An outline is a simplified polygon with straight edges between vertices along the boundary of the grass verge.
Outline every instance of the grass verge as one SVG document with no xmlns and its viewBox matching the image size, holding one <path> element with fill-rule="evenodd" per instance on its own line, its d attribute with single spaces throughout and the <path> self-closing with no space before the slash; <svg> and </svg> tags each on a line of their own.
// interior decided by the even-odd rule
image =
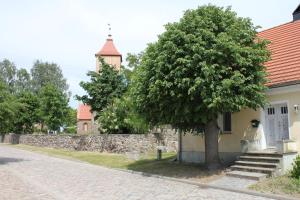
<svg viewBox="0 0 300 200">
<path fill-rule="evenodd" d="M 50 156 L 54 156 L 63 158 L 79 160 L 93 164 L 107 167 L 112 168 L 126 169 L 136 171 L 143 172 L 165 176 L 178 178 L 182 178 L 194 180 L 201 182 L 208 182 L 217 178 L 224 175 L 222 170 L 208 171 L 203 165 L 187 164 L 181 164 L 171 161 L 176 157 L 176 153 L 163 153 L 162 160 L 156 160 L 156 153 L 150 153 L 139 155 L 137 159 L 133 159 L 131 155 L 122 154 L 102 153 L 96 152 L 78 151 L 74 151 L 62 149 L 57 149 L 24 145 L 11 145 L 14 147 L 21 149 L 39 153 L 46 154 Z"/>
<path fill-rule="evenodd" d="M 300 180 L 295 179 L 288 176 L 288 175 L 278 177 L 270 178 L 260 181 L 257 183 L 249 187 L 251 189 L 261 192 L 266 193 L 270 193 L 284 195 L 288 195 L 292 197 L 300 198 Z"/>
</svg>

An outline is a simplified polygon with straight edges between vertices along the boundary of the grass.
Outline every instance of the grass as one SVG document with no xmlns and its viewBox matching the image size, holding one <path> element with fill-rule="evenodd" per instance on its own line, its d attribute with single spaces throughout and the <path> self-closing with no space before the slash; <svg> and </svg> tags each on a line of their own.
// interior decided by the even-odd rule
<svg viewBox="0 0 300 200">
<path fill-rule="evenodd" d="M 286 195 L 288 195 L 293 197 L 300 198 L 300 179 L 294 179 L 287 175 L 283 175 L 285 176 L 273 177 L 275 178 L 270 178 L 260 181 L 257 183 L 249 187 L 252 189 L 260 192 L 277 194 Z"/>
<path fill-rule="evenodd" d="M 133 159 L 131 155 L 122 154 L 102 153 L 96 152 L 78 151 L 74 151 L 62 149 L 57 149 L 24 145 L 12 145 L 12 146 L 20 149 L 27 150 L 35 152 L 63 158 L 79 160 L 93 164 L 107 167 L 112 168 L 126 169 L 136 171 L 143 172 L 160 175 L 171 177 L 180 178 L 190 179 L 202 182 L 208 182 L 217 178 L 224 175 L 222 170 L 212 171 L 208 171 L 203 165 L 187 164 L 180 164 L 172 161 L 176 157 L 176 153 L 163 153 L 162 160 L 156 160 L 156 153 L 150 153 L 139 155 L 137 160 Z"/>
</svg>

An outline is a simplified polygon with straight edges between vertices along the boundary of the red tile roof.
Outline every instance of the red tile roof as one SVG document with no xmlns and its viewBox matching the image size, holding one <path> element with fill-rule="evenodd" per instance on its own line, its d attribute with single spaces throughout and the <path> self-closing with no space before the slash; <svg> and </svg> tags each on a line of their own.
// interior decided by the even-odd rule
<svg viewBox="0 0 300 200">
<path fill-rule="evenodd" d="M 81 106 L 80 104 L 77 110 L 77 120 L 91 120 L 92 118 L 91 107 L 88 105 L 81 104 Z"/>
<path fill-rule="evenodd" d="M 121 56 L 121 55 L 116 48 L 114 44 L 112 39 L 110 38 L 109 37 L 106 41 L 106 42 L 102 48 L 99 52 L 94 55 L 98 56 Z"/>
<path fill-rule="evenodd" d="M 269 40 L 271 42 L 268 46 L 271 52 L 271 60 L 265 63 L 267 69 L 269 82 L 266 86 L 273 87 L 284 85 L 288 85 L 290 83 L 294 83 L 300 80 L 300 20 L 295 21 L 291 22 L 285 24 L 268 29 L 258 33 L 258 37 Z"/>
</svg>

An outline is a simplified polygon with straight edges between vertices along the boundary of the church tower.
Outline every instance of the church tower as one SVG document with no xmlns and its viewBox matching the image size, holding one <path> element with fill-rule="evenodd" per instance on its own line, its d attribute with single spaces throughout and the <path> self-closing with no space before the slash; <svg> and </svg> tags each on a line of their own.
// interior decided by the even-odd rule
<svg viewBox="0 0 300 200">
<path fill-rule="evenodd" d="M 122 55 L 119 52 L 115 46 L 113 42 L 112 36 L 109 32 L 108 37 L 105 43 L 101 49 L 102 50 L 98 51 L 95 55 L 96 59 L 96 71 L 98 72 L 100 68 L 101 63 L 99 62 L 99 58 L 102 57 L 106 63 L 113 66 L 116 70 L 120 71 L 122 59 Z M 110 28 L 109 26 L 109 30 L 111 30 Z"/>
<path fill-rule="evenodd" d="M 117 70 L 120 71 L 122 59 L 122 56 L 118 51 L 115 46 L 113 42 L 112 35 L 109 33 L 106 41 L 100 51 L 99 51 L 95 54 L 96 60 L 96 72 L 98 72 L 101 67 L 101 63 L 99 62 L 99 58 L 103 58 L 105 62 L 113 67 Z M 99 129 L 98 131 L 99 126 L 94 120 L 95 113 L 91 113 L 91 109 L 90 105 L 80 104 L 77 110 L 77 132 L 78 134 L 99 133 Z M 111 30 L 109 26 L 109 31 Z"/>
</svg>

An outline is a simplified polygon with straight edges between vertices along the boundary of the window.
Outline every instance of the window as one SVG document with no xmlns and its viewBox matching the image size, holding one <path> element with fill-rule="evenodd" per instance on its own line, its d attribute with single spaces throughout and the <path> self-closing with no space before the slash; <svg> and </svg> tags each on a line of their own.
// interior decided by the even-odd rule
<svg viewBox="0 0 300 200">
<path fill-rule="evenodd" d="M 274 107 L 270 107 L 269 109 L 268 107 L 267 113 L 268 111 L 268 115 L 274 115 L 275 113 L 275 108 Z"/>
<path fill-rule="evenodd" d="M 88 131 L 88 125 L 89 124 L 85 123 L 83 125 L 83 131 Z"/>
<path fill-rule="evenodd" d="M 227 112 L 223 114 L 223 131 L 226 132 L 231 132 L 231 113 L 229 112 Z"/>
<path fill-rule="evenodd" d="M 288 114 L 288 107 L 287 106 L 283 106 L 282 108 L 281 106 L 281 114 Z"/>
</svg>

